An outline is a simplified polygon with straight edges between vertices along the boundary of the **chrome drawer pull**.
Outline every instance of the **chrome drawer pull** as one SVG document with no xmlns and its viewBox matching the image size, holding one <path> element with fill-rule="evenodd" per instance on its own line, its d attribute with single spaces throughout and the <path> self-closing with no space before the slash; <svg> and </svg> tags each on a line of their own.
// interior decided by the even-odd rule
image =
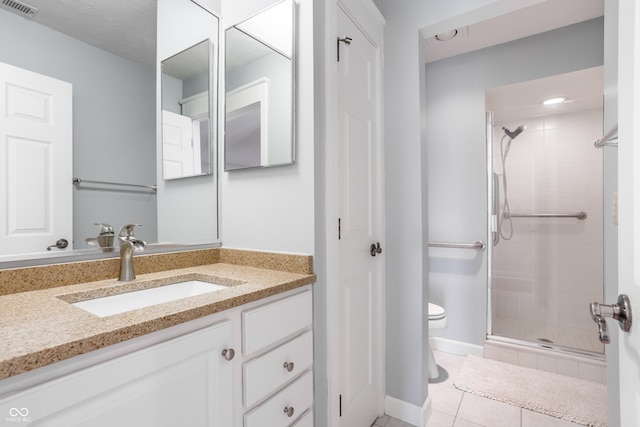
<svg viewBox="0 0 640 427">
<path fill-rule="evenodd" d="M 294 363 L 292 362 L 285 362 L 283 366 L 288 372 L 292 372 L 294 368 Z"/>
<path fill-rule="evenodd" d="M 284 412 L 288 417 L 292 417 L 294 413 L 294 408 L 292 407 L 286 407 L 284 408 Z"/>
<path fill-rule="evenodd" d="M 235 354 L 235 352 L 234 350 L 230 348 L 231 349 L 224 349 L 222 352 L 222 356 L 226 359 L 224 360 L 230 361 L 234 358 Z"/>
</svg>

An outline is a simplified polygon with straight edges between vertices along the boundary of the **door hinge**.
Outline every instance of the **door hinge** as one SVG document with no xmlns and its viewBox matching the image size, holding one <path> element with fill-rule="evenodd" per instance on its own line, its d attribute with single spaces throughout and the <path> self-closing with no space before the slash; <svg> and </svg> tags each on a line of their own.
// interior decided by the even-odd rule
<svg viewBox="0 0 640 427">
<path fill-rule="evenodd" d="M 338 218 L 338 238 L 340 241 L 341 237 L 341 218 Z"/>
<path fill-rule="evenodd" d="M 339 398 L 339 417 L 342 417 L 342 396 L 340 393 Z"/>
<path fill-rule="evenodd" d="M 341 42 L 347 44 L 345 45 L 350 45 L 350 44 L 352 40 L 350 37 L 346 37 L 342 38 L 338 37 L 337 40 L 337 60 L 339 63 L 340 59 L 340 44 Z"/>
</svg>

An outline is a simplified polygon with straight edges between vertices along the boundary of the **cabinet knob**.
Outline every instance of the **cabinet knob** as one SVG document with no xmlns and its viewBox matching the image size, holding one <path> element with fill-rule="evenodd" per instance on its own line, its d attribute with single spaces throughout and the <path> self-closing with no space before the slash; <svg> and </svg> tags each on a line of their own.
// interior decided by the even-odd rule
<svg viewBox="0 0 640 427">
<path fill-rule="evenodd" d="M 285 362 L 283 366 L 288 372 L 292 372 L 294 368 L 294 363 L 292 362 Z"/>
<path fill-rule="evenodd" d="M 234 350 L 230 348 L 231 349 L 224 349 L 222 352 L 222 356 L 226 359 L 224 360 L 230 361 L 234 358 L 235 354 L 235 352 Z"/>
<path fill-rule="evenodd" d="M 294 408 L 292 407 L 286 407 L 284 408 L 284 412 L 288 417 L 292 417 L 294 413 Z"/>
</svg>

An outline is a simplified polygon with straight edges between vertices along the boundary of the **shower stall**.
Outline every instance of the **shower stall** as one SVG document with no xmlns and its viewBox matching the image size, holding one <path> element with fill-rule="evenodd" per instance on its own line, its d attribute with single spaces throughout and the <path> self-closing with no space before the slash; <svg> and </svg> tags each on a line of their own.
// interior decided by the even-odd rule
<svg viewBox="0 0 640 427">
<path fill-rule="evenodd" d="M 604 353 L 589 312 L 589 302 L 603 299 L 603 151 L 593 147 L 593 142 L 602 136 L 602 107 L 585 103 L 582 109 L 570 110 L 559 109 L 523 111 L 506 113 L 496 112 L 487 113 L 487 153 L 489 218 L 488 225 L 489 257 L 488 341 L 492 340 L 538 348 L 548 348 L 570 353 L 598 358 Z"/>
</svg>

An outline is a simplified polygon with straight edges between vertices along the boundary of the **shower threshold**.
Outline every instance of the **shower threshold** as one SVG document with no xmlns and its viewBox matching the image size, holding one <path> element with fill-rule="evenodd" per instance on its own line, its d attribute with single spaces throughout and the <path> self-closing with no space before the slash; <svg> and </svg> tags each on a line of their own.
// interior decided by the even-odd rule
<svg viewBox="0 0 640 427">
<path fill-rule="evenodd" d="M 576 357 L 583 358 L 594 361 L 607 361 L 604 353 L 578 349 L 567 347 L 555 344 L 553 342 L 541 341 L 546 338 L 539 339 L 536 341 L 532 341 L 517 339 L 495 335 L 488 335 L 485 344 L 489 344 L 493 343 L 500 344 L 505 344 L 509 346 L 513 346 L 522 347 L 536 351 L 553 353 L 569 357 Z"/>
</svg>

